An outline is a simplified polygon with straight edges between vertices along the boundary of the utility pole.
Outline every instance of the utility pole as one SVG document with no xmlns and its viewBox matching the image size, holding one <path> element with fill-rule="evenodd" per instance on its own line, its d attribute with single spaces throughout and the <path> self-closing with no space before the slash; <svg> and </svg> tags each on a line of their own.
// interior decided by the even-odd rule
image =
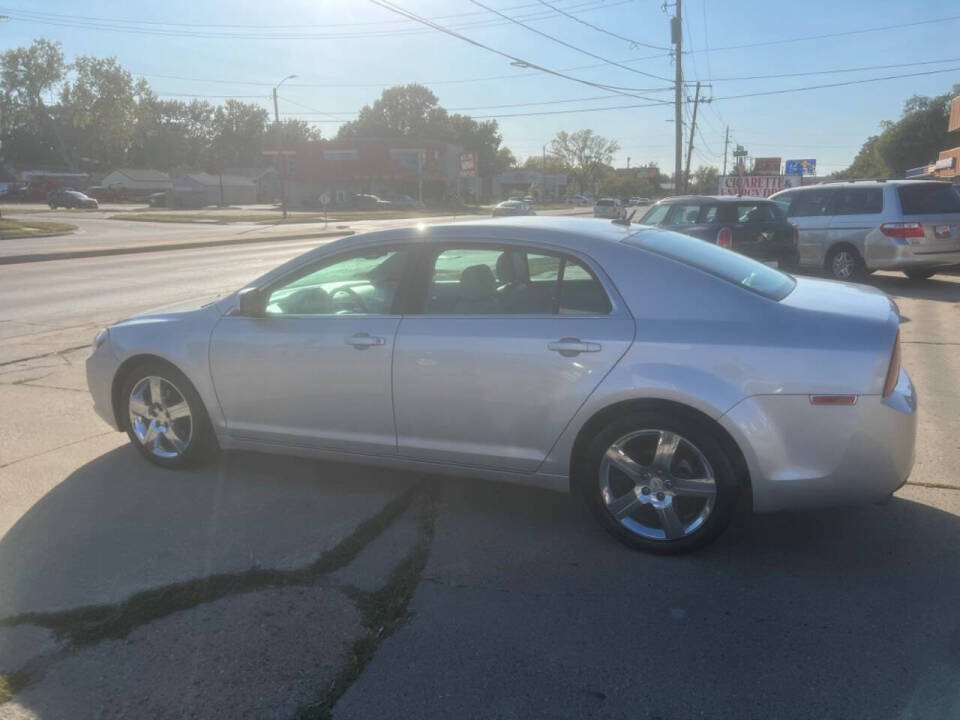
<svg viewBox="0 0 960 720">
<path fill-rule="evenodd" d="M 275 114 L 275 124 L 277 132 L 277 142 L 278 154 L 280 158 L 280 183 L 282 214 L 283 218 L 287 219 L 286 187 L 287 161 L 283 149 L 282 129 L 280 124 L 278 108 L 278 88 L 287 80 L 296 78 L 296 75 L 289 75 L 279 82 L 273 89 L 273 102 Z"/>
<path fill-rule="evenodd" d="M 671 39 L 675 47 L 675 180 L 675 192 L 679 194 L 681 186 L 683 130 L 682 105 L 683 99 L 682 50 L 682 0 L 675 0 L 675 15 L 671 21 Z"/>
<path fill-rule="evenodd" d="M 541 169 L 542 175 L 541 179 L 542 183 L 541 202 L 546 202 L 547 189 L 546 174 L 546 156 L 545 143 L 542 146 L 542 162 Z"/>
<path fill-rule="evenodd" d="M 698 105 L 700 101 L 700 96 L 701 84 L 698 80 L 696 87 L 692 118 L 686 162 L 686 168 L 684 176 L 684 188 L 686 191 L 689 180 L 690 168 L 696 123 Z"/>
<path fill-rule="evenodd" d="M 726 176 L 727 168 L 727 159 L 729 140 L 729 126 L 727 126 L 726 129 L 724 149 L 723 176 Z"/>
</svg>

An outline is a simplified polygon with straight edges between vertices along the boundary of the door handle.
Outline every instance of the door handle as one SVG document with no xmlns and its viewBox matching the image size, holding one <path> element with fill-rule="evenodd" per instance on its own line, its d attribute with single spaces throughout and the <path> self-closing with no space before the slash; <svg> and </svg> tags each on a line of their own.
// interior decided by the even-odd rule
<svg viewBox="0 0 960 720">
<path fill-rule="evenodd" d="M 602 349 L 600 344 L 591 342 L 584 342 L 577 338 L 570 338 L 568 337 L 549 343 L 547 347 L 551 351 L 557 352 L 566 357 L 571 357 L 584 352 L 598 352 Z"/>
<path fill-rule="evenodd" d="M 373 346 L 380 346 L 385 344 L 385 339 L 381 337 L 372 336 L 367 333 L 358 333 L 345 339 L 346 343 L 358 349 L 364 349 Z"/>
</svg>

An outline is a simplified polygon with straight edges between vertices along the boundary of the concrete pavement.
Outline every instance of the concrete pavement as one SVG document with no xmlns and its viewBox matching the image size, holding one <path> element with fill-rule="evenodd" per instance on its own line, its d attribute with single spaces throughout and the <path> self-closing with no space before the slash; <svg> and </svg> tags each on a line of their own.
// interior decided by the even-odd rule
<svg viewBox="0 0 960 720">
<path fill-rule="evenodd" d="M 233 288 L 314 243 L 303 241 L 0 267 L 0 407 L 0 618 L 39 612 L 0 626 L 0 672 L 12 677 L 16 698 L 0 706 L 0 719 L 150 715 L 158 717 L 293 717 L 298 710 L 318 718 L 333 705 L 334 717 L 769 718 L 939 718 L 960 715 L 960 612 L 955 608 L 960 580 L 954 549 L 960 539 L 960 403 L 959 392 L 960 282 L 951 276 L 916 284 L 893 274 L 877 274 L 870 282 L 894 296 L 903 312 L 904 363 L 918 387 L 921 405 L 918 461 L 910 483 L 887 505 L 758 517 L 730 531 L 706 552 L 682 558 L 657 558 L 628 551 L 607 537 L 570 497 L 526 488 L 445 480 L 430 485 L 429 499 L 396 504 L 422 485 L 418 476 L 240 453 L 187 473 L 164 473 L 148 465 L 93 415 L 84 388 L 82 362 L 88 349 L 62 352 L 73 343 L 86 344 L 98 325 L 148 307 Z"/>
</svg>

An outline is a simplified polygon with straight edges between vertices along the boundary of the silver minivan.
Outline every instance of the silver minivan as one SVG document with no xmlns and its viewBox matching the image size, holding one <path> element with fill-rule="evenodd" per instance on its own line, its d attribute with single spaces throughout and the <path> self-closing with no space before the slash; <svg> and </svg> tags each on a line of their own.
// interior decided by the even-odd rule
<svg viewBox="0 0 960 720">
<path fill-rule="evenodd" d="M 875 270 L 900 270 L 911 279 L 927 279 L 943 268 L 960 263 L 960 188 L 947 182 L 918 180 L 872 180 L 828 183 L 789 189 L 770 196 L 785 210 L 789 221 L 798 229 L 798 247 L 801 266 L 824 269 L 837 280 L 856 280 Z"/>
</svg>

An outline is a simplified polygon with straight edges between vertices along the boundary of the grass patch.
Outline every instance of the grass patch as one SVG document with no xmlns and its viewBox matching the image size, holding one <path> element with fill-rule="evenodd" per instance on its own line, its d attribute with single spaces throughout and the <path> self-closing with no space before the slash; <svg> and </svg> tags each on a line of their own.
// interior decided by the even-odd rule
<svg viewBox="0 0 960 720">
<path fill-rule="evenodd" d="M 387 584 L 376 592 L 363 592 L 355 590 L 345 590 L 351 596 L 361 613 L 367 632 L 352 643 L 346 664 L 337 675 L 318 701 L 300 708 L 296 716 L 297 720 L 330 720 L 335 705 L 352 684 L 358 679 L 366 665 L 374 656 L 381 642 L 393 633 L 406 618 L 408 606 L 427 561 L 434 530 L 436 511 L 436 488 L 424 487 L 421 491 L 419 520 L 420 536 L 415 547 L 394 570 Z"/>
<path fill-rule="evenodd" d="M 312 563 L 292 570 L 274 570 L 255 568 L 241 572 L 219 574 L 140 592 L 117 604 L 89 606 L 58 612 L 23 614 L 1 621 L 2 626 L 30 623 L 49 629 L 59 638 L 66 638 L 75 646 L 89 645 L 108 638 L 122 638 L 137 627 L 170 614 L 233 595 L 277 587 L 312 584 L 322 576 L 346 566 L 357 554 L 396 520 L 409 506 L 420 490 L 419 486 L 413 486 L 390 501 L 377 513 L 358 525 L 352 534 Z"/>
<path fill-rule="evenodd" d="M 199 224 L 215 224 L 220 225 L 247 222 L 254 223 L 278 219 L 277 214 L 253 213 L 234 213 L 208 212 L 186 213 L 162 212 L 128 212 L 110 216 L 111 220 L 142 222 Z M 321 221 L 323 216 L 319 216 Z"/>
<path fill-rule="evenodd" d="M 63 234 L 76 230 L 78 226 L 68 223 L 0 218 L 0 239 L 6 239 Z"/>
<path fill-rule="evenodd" d="M 0 675 L 0 704 L 4 703 L 12 699 L 13 695 L 13 692 L 11 688 L 11 684 L 4 675 Z"/>
</svg>

